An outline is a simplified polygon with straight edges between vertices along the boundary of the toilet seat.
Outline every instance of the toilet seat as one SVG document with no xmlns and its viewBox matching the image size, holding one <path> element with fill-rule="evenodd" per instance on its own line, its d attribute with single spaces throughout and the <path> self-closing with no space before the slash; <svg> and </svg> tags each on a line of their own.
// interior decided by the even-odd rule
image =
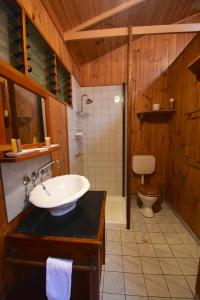
<svg viewBox="0 0 200 300">
<path fill-rule="evenodd" d="M 154 186 L 150 184 L 146 184 L 146 183 L 144 184 L 140 184 L 137 189 L 138 189 L 138 192 L 145 196 L 154 197 L 158 196 L 160 192 L 158 187 Z"/>
</svg>

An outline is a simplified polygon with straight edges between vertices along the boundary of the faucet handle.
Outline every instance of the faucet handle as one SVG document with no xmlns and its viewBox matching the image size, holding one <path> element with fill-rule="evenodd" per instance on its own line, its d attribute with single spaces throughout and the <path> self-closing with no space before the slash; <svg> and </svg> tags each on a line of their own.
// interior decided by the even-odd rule
<svg viewBox="0 0 200 300">
<path fill-rule="evenodd" d="M 60 167 L 62 162 L 61 160 L 55 160 L 55 162 L 56 162 L 58 167 Z"/>
<path fill-rule="evenodd" d="M 35 172 L 32 172 L 31 177 L 31 182 L 32 182 L 35 187 L 36 185 L 36 183 L 35 183 L 39 175 Z"/>
<path fill-rule="evenodd" d="M 23 185 L 25 185 L 25 186 L 29 184 L 30 180 L 29 176 L 25 175 L 23 177 Z"/>
</svg>

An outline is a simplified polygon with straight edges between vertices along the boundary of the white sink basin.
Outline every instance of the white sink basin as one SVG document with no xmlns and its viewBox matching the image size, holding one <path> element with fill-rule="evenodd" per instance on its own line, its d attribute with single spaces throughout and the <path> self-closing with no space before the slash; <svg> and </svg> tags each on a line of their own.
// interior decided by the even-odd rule
<svg viewBox="0 0 200 300">
<path fill-rule="evenodd" d="M 45 208 L 49 210 L 52 215 L 57 216 L 61 216 L 75 208 L 77 200 L 82 196 L 89 190 L 90 186 L 89 181 L 84 176 L 74 175 L 65 175 L 63 176 L 59 176 L 51 178 L 36 186 L 30 193 L 29 201 L 34 205 L 41 208 Z"/>
</svg>

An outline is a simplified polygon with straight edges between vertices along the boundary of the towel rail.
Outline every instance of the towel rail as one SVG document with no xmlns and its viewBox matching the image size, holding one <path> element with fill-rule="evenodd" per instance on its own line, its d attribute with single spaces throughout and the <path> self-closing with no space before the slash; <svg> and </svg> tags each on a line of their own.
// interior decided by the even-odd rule
<svg viewBox="0 0 200 300">
<path fill-rule="evenodd" d="M 97 284 L 96 279 L 96 278 L 93 273 L 97 273 L 97 268 L 96 266 L 91 264 L 90 266 L 77 265 L 73 265 L 72 268 L 72 270 L 79 271 L 85 271 L 89 272 L 89 299 L 87 300 L 99 300 L 99 291 L 98 287 L 96 290 L 95 284 Z M 8 263 L 19 265 L 34 266 L 40 267 L 44 267 L 46 266 L 46 262 L 35 261 L 29 260 L 17 259 L 12 257 L 8 257 L 4 260 Z"/>
<path fill-rule="evenodd" d="M 8 257 L 4 260 L 8 263 L 22 265 L 36 266 L 40 267 L 44 267 L 46 266 L 46 262 L 42 262 L 27 260 L 20 259 L 16 259 L 11 257 Z M 80 271 L 85 271 L 89 272 L 92 271 L 96 271 L 96 266 L 92 265 L 88 266 L 78 265 L 73 265 L 72 268 L 73 270 Z"/>
</svg>

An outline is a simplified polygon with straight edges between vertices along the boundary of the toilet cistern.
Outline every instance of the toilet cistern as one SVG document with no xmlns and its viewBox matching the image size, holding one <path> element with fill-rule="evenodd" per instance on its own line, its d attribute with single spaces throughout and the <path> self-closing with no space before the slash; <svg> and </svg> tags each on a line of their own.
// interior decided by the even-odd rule
<svg viewBox="0 0 200 300">
<path fill-rule="evenodd" d="M 134 155 L 132 158 L 132 169 L 135 174 L 137 174 L 141 175 L 141 184 L 144 184 L 144 175 L 152 174 L 155 170 L 155 157 L 151 155 Z"/>
</svg>

